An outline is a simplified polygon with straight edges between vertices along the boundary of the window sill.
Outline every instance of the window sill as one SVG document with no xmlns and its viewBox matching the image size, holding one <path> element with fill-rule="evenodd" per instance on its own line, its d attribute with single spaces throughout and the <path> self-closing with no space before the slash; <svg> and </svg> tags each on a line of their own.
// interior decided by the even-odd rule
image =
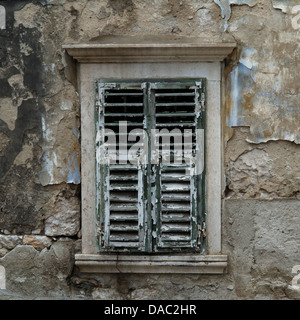
<svg viewBox="0 0 300 320">
<path fill-rule="evenodd" d="M 141 273 L 139 274 L 150 273 L 173 274 L 175 273 L 182 274 L 223 274 L 227 272 L 227 255 L 208 255 L 204 256 L 198 255 L 188 255 L 176 256 L 168 255 L 154 256 L 114 255 L 82 254 L 75 255 L 75 263 L 79 268 L 81 272 L 92 273 Z"/>
</svg>

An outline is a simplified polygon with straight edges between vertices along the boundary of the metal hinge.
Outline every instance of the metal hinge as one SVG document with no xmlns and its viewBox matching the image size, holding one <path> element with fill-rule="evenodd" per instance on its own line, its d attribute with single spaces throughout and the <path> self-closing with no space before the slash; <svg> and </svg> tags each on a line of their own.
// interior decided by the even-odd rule
<svg viewBox="0 0 300 320">
<path fill-rule="evenodd" d="M 203 238 L 206 238 L 206 224 L 207 223 L 203 222 L 203 226 L 201 231 L 202 231 Z"/>
<path fill-rule="evenodd" d="M 100 238 L 101 249 L 102 248 L 104 247 L 104 226 L 102 223 L 99 236 Z"/>
<path fill-rule="evenodd" d="M 100 107 L 100 113 L 103 113 L 104 111 L 104 107 L 103 103 L 99 100 L 97 100 L 96 103 L 96 110 L 98 113 Z"/>
<path fill-rule="evenodd" d="M 95 104 L 96 111 L 98 112 L 99 110 L 100 102 L 98 99 Z"/>
<path fill-rule="evenodd" d="M 199 247 L 201 244 L 201 235 L 204 240 L 206 237 L 206 224 L 204 221 L 201 227 L 201 224 L 198 224 L 198 232 L 197 243 Z"/>
</svg>

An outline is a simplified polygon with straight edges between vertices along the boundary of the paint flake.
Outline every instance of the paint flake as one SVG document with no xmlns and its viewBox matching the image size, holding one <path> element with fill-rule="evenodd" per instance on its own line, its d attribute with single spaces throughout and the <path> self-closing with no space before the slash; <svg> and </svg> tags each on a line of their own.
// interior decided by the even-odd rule
<svg viewBox="0 0 300 320">
<path fill-rule="evenodd" d="M 221 9 L 221 15 L 224 21 L 221 27 L 221 31 L 224 32 L 227 30 L 228 26 L 228 22 L 231 16 L 231 5 L 247 5 L 251 7 L 255 6 L 257 2 L 257 0 L 214 0 L 214 1 Z"/>
</svg>

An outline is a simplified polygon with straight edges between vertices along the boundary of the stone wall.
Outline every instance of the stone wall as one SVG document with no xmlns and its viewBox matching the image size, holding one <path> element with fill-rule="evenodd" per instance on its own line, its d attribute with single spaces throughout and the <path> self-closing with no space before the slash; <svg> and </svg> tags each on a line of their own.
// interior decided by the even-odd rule
<svg viewBox="0 0 300 320">
<path fill-rule="evenodd" d="M 291 287 L 293 265 L 300 265 L 300 166 L 299 97 L 300 69 L 297 59 L 300 55 L 299 34 L 294 7 L 298 1 L 258 0 L 241 1 L 235 0 L 155 0 L 151 1 L 135 0 L 89 0 L 37 0 L 33 1 L 0 1 L 6 12 L 6 28 L 0 30 L 0 264 L 6 269 L 6 290 L 0 290 L 0 299 L 17 299 L 45 297 L 71 299 L 300 299 L 300 293 Z M 80 217 L 80 103 L 78 93 L 75 62 L 62 50 L 62 44 L 94 41 L 106 35 L 148 35 L 153 34 L 191 36 L 211 40 L 222 38 L 234 40 L 239 46 L 224 64 L 224 99 L 223 103 L 224 135 L 224 173 L 226 177 L 224 192 L 222 220 L 223 253 L 230 257 L 227 275 L 146 275 L 88 275 L 80 273 L 74 265 L 74 254 L 80 251 L 81 234 Z"/>
</svg>

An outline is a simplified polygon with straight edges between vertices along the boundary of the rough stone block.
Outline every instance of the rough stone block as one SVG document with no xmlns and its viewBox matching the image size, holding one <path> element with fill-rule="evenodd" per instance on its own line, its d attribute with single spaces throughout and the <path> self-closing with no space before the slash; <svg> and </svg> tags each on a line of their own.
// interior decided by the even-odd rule
<svg viewBox="0 0 300 320">
<path fill-rule="evenodd" d="M 50 247 L 52 243 L 52 240 L 48 237 L 47 236 L 25 235 L 23 239 L 23 244 L 26 245 L 30 245 L 39 250 Z"/>
</svg>

